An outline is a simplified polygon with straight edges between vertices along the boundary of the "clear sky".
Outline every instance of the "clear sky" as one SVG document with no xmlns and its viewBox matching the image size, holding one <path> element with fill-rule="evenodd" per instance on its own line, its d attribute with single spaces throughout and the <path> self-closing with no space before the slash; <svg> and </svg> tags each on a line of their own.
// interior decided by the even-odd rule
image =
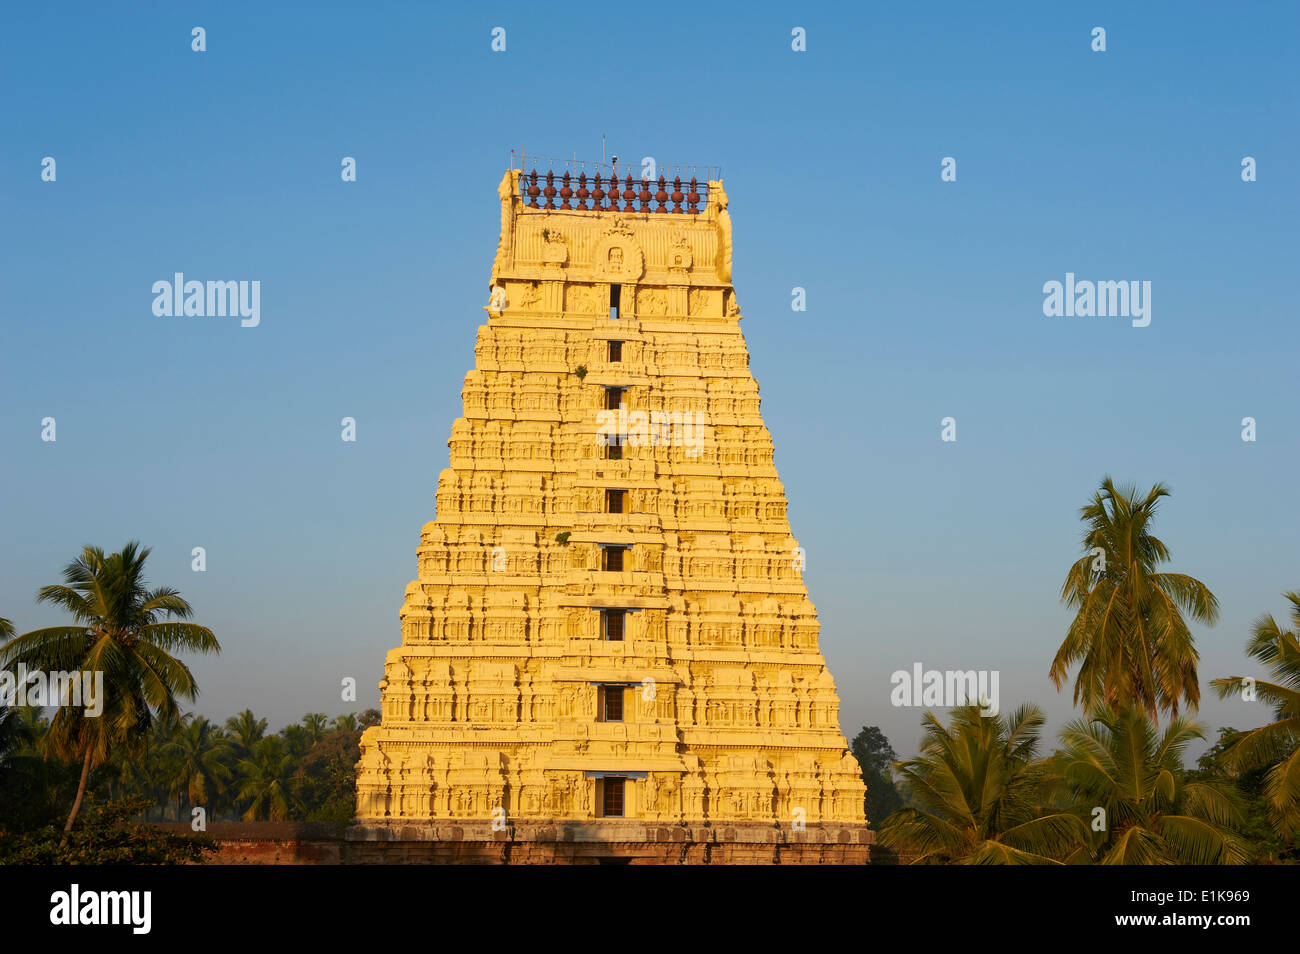
<svg viewBox="0 0 1300 954">
<path fill-rule="evenodd" d="M 1180 569 L 1206 581 L 1223 603 L 1218 627 L 1196 627 L 1203 679 L 1256 672 L 1241 654 L 1254 616 L 1285 611 L 1281 592 L 1300 587 L 1295 489 L 1300 466 L 1296 296 L 1298 8 L 1295 4 L 491 4 L 460 12 L 425 3 L 5 4 L 0 11 L 0 609 L 23 631 L 63 619 L 32 599 L 87 542 L 114 549 L 134 537 L 153 547 L 151 582 L 179 586 L 224 645 L 221 657 L 194 659 L 202 712 L 217 719 L 250 706 L 278 727 L 309 710 L 333 713 L 375 704 L 384 654 L 399 642 L 398 614 L 472 358 L 500 222 L 496 189 L 511 149 L 598 160 L 603 136 L 620 157 L 721 165 L 735 227 L 734 280 L 777 457 L 847 732 L 879 724 L 902 755 L 915 751 L 921 712 L 889 705 L 890 672 L 911 667 L 999 669 L 1003 708 L 1027 699 L 1046 707 L 1054 731 L 1072 710 L 1046 676 L 1068 622 L 1059 587 L 1080 550 L 1077 512 L 1103 477 L 1173 486 L 1156 528 Z M 180 271 L 192 278 L 261 281 L 261 324 L 155 317 L 151 285 Z M 1043 283 L 1077 278 L 1152 282 L 1152 322 L 1043 316 Z M 1213 701 L 1201 709 L 1209 725 L 1259 725 L 1265 714 L 1246 703 Z M 338 701 L 344 675 L 362 687 L 357 707 Z M 340 181 L 341 157 L 356 157 L 358 182 Z M 343 416 L 357 419 L 357 443 L 339 440 Z M 190 571 L 192 547 L 207 548 L 207 572 Z M 1256 157 L 1258 182 L 1241 181 L 1242 157 Z M 939 440 L 943 417 L 957 419 L 957 442 Z M 944 156 L 957 159 L 957 182 L 939 180 Z M 207 52 L 191 51 L 192 27 L 205 27 Z M 807 311 L 791 311 L 792 287 L 806 288 Z M 57 441 L 41 441 L 42 418 L 56 418 Z M 1106 28 L 1106 53 L 1091 50 L 1093 27 Z M 41 181 L 43 157 L 55 157 L 57 181 Z M 1257 419 L 1257 441 L 1240 439 L 1245 416 Z M 495 26 L 506 28 L 506 52 L 490 50 Z M 791 50 L 793 27 L 806 29 L 806 52 Z"/>
</svg>

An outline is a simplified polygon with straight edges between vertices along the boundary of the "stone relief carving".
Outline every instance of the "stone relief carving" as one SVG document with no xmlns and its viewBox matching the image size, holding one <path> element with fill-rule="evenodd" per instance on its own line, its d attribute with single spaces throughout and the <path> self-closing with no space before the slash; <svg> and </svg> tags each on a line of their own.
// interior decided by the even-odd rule
<svg viewBox="0 0 1300 954">
<path fill-rule="evenodd" d="M 538 282 L 532 282 L 525 288 L 520 297 L 520 306 L 526 310 L 536 310 L 541 301 L 542 296 Z"/>
<path fill-rule="evenodd" d="M 543 242 L 542 259 L 546 264 L 555 265 L 563 265 L 568 259 L 568 246 L 566 237 L 559 231 L 551 229 L 542 234 Z"/>
<path fill-rule="evenodd" d="M 608 277 L 612 282 L 627 282 L 640 278 L 644 270 L 644 255 L 631 230 L 621 216 L 617 216 L 595 248 L 593 264 L 598 274 Z"/>
<path fill-rule="evenodd" d="M 669 250 L 668 261 L 671 270 L 689 270 L 693 261 L 693 251 L 691 245 L 683 235 L 677 234 Z"/>
<path fill-rule="evenodd" d="M 689 308 L 691 316 L 702 316 L 707 307 L 709 295 L 704 289 L 691 289 L 689 297 Z"/>
<path fill-rule="evenodd" d="M 667 314 L 667 296 L 664 291 L 656 289 L 643 289 L 639 292 L 637 307 L 640 314 L 648 316 L 662 316 Z"/>
<path fill-rule="evenodd" d="M 601 312 L 600 293 L 597 288 L 587 285 L 577 285 L 569 284 L 566 289 L 568 304 L 567 310 L 579 314 L 596 314 Z"/>
</svg>

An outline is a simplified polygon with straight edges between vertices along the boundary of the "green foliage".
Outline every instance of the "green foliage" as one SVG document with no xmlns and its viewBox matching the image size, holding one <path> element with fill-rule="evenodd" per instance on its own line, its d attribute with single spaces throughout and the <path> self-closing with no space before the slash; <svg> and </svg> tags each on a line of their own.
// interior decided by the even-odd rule
<svg viewBox="0 0 1300 954">
<path fill-rule="evenodd" d="M 1270 614 L 1256 620 L 1246 652 L 1268 670 L 1270 678 L 1247 681 L 1247 677 L 1232 677 L 1213 680 L 1212 685 L 1221 698 L 1243 695 L 1248 686 L 1253 692 L 1253 697 L 1271 708 L 1274 722 L 1236 734 L 1222 752 L 1218 763 L 1230 775 L 1263 770 L 1261 794 L 1265 800 L 1272 825 L 1280 839 L 1292 844 L 1300 828 L 1300 591 L 1284 594 L 1291 605 L 1292 630 L 1283 630 Z"/>
<path fill-rule="evenodd" d="M 337 729 L 328 734 L 315 745 L 296 771 L 299 798 L 306 820 L 351 823 L 355 817 L 356 797 L 356 765 L 360 758 L 359 730 Z"/>
<path fill-rule="evenodd" d="M 246 711 L 225 721 L 240 735 L 236 736 L 199 715 L 187 714 L 175 723 L 157 721 L 141 746 L 120 752 L 90 773 L 85 796 L 91 802 L 133 805 L 136 821 L 191 821 L 191 807 L 203 806 L 209 820 L 288 820 L 351 823 L 355 814 L 355 777 L 362 731 L 380 721 L 377 709 L 328 718 L 313 713 L 275 735 L 265 736 L 266 720 Z M 0 710 L 0 732 L 15 740 L 7 757 L 0 761 L 0 835 L 35 831 L 63 820 L 77 790 L 81 765 L 52 752 L 42 755 L 40 741 L 49 728 L 37 709 Z M 312 732 L 311 725 L 324 730 L 318 741 L 295 754 L 291 739 L 302 745 Z M 236 738 L 254 739 L 252 751 L 246 753 Z"/>
<path fill-rule="evenodd" d="M 588 372 L 586 365 L 580 365 L 576 368 L 575 372 L 580 381 L 585 379 Z"/>
<path fill-rule="evenodd" d="M 912 863 L 967 864 L 1050 864 L 1064 862 L 1087 837 L 1086 828 L 1076 813 L 1044 807 L 1043 781 L 1047 766 L 1036 754 L 1044 717 L 1038 709 L 1024 705 L 1005 720 L 1000 716 L 982 716 L 978 706 L 965 706 L 954 709 L 951 728 L 943 726 L 930 711 L 923 718 L 925 733 L 919 757 L 894 764 L 908 791 L 911 805 L 890 815 L 881 827 L 880 842 L 890 849 L 912 857 Z"/>
<path fill-rule="evenodd" d="M 225 731 L 240 758 L 250 756 L 256 743 L 264 737 L 267 727 L 267 719 L 257 717 L 250 709 L 246 709 L 237 715 L 227 718 L 225 722 Z"/>
<path fill-rule="evenodd" d="M 294 794 L 294 756 L 283 736 L 271 736 L 258 741 L 250 757 L 240 761 L 238 765 L 241 781 L 237 798 L 247 806 L 241 818 L 245 821 L 267 820 L 280 821 L 289 819 L 292 808 L 298 806 Z"/>
<path fill-rule="evenodd" d="M 232 774 L 224 758 L 231 748 L 231 743 L 219 734 L 220 730 L 205 718 L 186 714 L 171 739 L 158 748 L 161 757 L 171 762 L 169 793 L 181 797 L 190 805 L 209 806 L 214 797 L 225 791 Z"/>
<path fill-rule="evenodd" d="M 571 535 L 571 531 L 565 531 L 556 534 L 555 538 L 556 542 L 562 546 L 567 546 L 569 540 Z"/>
<path fill-rule="evenodd" d="M 23 665 L 32 670 L 103 673 L 102 713 L 89 717 L 84 706 L 60 705 L 41 742 L 46 753 L 81 762 L 80 780 L 66 824 L 70 830 L 90 781 L 91 769 L 109 762 L 117 754 L 142 750 L 156 721 L 175 722 L 179 717 L 177 698 L 193 701 L 198 687 L 188 667 L 171 653 L 221 651 L 211 630 L 188 621 L 193 610 L 174 588 L 146 588 L 143 569 L 151 550 L 131 540 L 119 552 L 106 555 L 99 547 L 87 546 L 63 571 L 64 583 L 41 587 L 36 600 L 60 607 L 72 616 L 76 625 L 45 628 L 14 637 L 0 647 L 0 667 Z"/>
<path fill-rule="evenodd" d="M 1149 532 L 1160 500 L 1170 491 L 1159 482 L 1142 498 L 1134 487 L 1119 488 L 1106 476 L 1093 500 L 1079 512 L 1086 528 L 1083 538 L 1084 555 L 1072 565 L 1063 586 L 1061 600 L 1078 611 L 1050 668 L 1050 677 L 1059 689 L 1077 663 L 1073 700 L 1088 712 L 1137 705 L 1155 719 L 1162 710 L 1176 717 L 1182 704 L 1193 710 L 1199 705 L 1198 656 L 1183 612 L 1198 622 L 1212 624 L 1218 619 L 1218 601 L 1202 582 L 1182 574 L 1160 572 L 1156 569 L 1171 558 L 1167 546 Z"/>
<path fill-rule="evenodd" d="M 1275 829 L 1265 792 L 1267 777 L 1272 765 L 1265 765 L 1249 770 L 1231 771 L 1225 768 L 1224 754 L 1244 734 L 1230 727 L 1219 729 L 1217 742 L 1198 759 L 1198 768 L 1187 773 L 1189 781 L 1216 783 L 1232 787 L 1242 808 L 1243 815 L 1239 830 L 1244 840 L 1251 846 L 1255 863 L 1275 863 L 1300 860 L 1294 842 L 1280 836 Z"/>
<path fill-rule="evenodd" d="M 203 863 L 208 853 L 216 849 L 215 841 L 203 834 L 177 834 L 149 826 L 129 823 L 128 819 L 144 810 L 148 803 L 146 797 L 136 797 L 101 806 L 90 801 L 73 830 L 66 835 L 57 824 L 17 834 L 0 833 L 0 864 L 75 865 L 111 865 L 144 864 L 167 865 Z"/>
<path fill-rule="evenodd" d="M 1005 721 L 997 717 L 981 717 L 973 706 L 954 710 L 951 728 L 944 728 L 930 712 L 925 717 L 926 735 L 919 758 L 895 764 L 908 790 L 909 804 L 885 820 L 879 841 L 915 863 L 1244 864 L 1253 858 L 1242 799 L 1223 778 L 1212 772 L 1186 773 L 1181 762 L 1185 747 L 1202 735 L 1199 727 L 1177 716 L 1161 731 L 1136 705 L 1118 713 L 1104 707 L 1092 716 L 1070 723 L 1061 733 L 1062 749 L 1042 760 L 1036 756 L 1042 713 L 1026 705 Z"/>
<path fill-rule="evenodd" d="M 55 758 L 45 759 L 39 749 L 39 743 L 49 726 L 38 707 L 0 708 L 0 734 L 6 738 L 0 744 L 6 751 L 0 757 L 0 831 L 26 831 L 52 824 L 65 818 L 77 790 L 80 766 Z M 101 773 L 91 773 L 91 789 L 103 779 Z"/>
<path fill-rule="evenodd" d="M 1214 779 L 1203 780 L 1190 777 L 1183 770 L 1182 754 L 1191 740 L 1203 738 L 1201 727 L 1175 716 L 1161 733 L 1136 705 L 1119 712 L 1104 707 L 1092 716 L 1068 724 L 1061 734 L 1064 749 L 1052 759 L 1052 773 L 1068 803 L 1081 812 L 1104 809 L 1104 830 L 1089 833 L 1088 850 L 1092 858 L 1102 864 L 1241 864 L 1249 860 L 1250 853 L 1239 832 L 1244 819 L 1240 803 L 1229 787 Z"/>
<path fill-rule="evenodd" d="M 891 767 L 897 756 L 887 739 L 878 727 L 864 727 L 853 740 L 850 748 L 861 767 L 863 781 L 867 788 L 864 800 L 865 816 L 873 828 L 879 828 L 882 821 L 895 811 L 902 807 L 902 800 L 892 776 Z"/>
</svg>

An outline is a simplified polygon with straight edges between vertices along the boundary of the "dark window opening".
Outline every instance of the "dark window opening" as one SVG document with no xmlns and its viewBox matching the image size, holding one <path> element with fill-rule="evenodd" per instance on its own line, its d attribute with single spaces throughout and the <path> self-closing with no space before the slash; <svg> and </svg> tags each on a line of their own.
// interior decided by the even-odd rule
<svg viewBox="0 0 1300 954">
<path fill-rule="evenodd" d="M 624 791 L 625 779 L 606 777 L 603 781 L 603 814 L 607 817 L 622 817 L 624 813 Z"/>
<path fill-rule="evenodd" d="M 609 460 L 621 460 L 623 457 L 623 450 L 621 442 L 614 436 L 606 445 L 606 452 L 605 457 Z"/>
<path fill-rule="evenodd" d="M 611 641 L 623 641 L 625 632 L 626 610 L 605 610 L 603 614 L 604 620 L 604 639 Z"/>
<path fill-rule="evenodd" d="M 610 308 L 609 317 L 613 319 L 619 318 L 619 313 L 621 293 L 621 285 L 611 284 L 610 289 Z"/>
<path fill-rule="evenodd" d="M 603 564 L 602 569 L 608 572 L 623 572 L 624 568 L 624 552 L 625 548 L 621 547 L 602 547 L 603 559 Z"/>
<path fill-rule="evenodd" d="M 626 491 L 619 489 L 606 489 L 606 502 L 607 512 L 611 514 L 622 514 L 626 512 L 625 508 L 626 504 Z"/>
<path fill-rule="evenodd" d="M 625 389 L 620 387 L 608 387 L 606 390 L 606 410 L 618 410 L 625 399 Z"/>
<path fill-rule="evenodd" d="M 612 363 L 622 361 L 622 349 L 623 341 L 608 341 L 608 361 Z"/>
<path fill-rule="evenodd" d="M 623 722 L 623 701 L 624 688 L 620 686 L 603 686 L 601 690 L 603 701 L 603 722 Z"/>
</svg>

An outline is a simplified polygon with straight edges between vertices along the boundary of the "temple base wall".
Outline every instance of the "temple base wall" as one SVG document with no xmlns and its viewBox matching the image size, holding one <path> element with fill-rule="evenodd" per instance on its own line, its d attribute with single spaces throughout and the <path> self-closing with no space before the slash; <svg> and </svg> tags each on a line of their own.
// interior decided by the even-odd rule
<svg viewBox="0 0 1300 954">
<path fill-rule="evenodd" d="M 799 832 L 752 824 L 678 825 L 639 822 L 552 822 L 518 823 L 494 832 L 489 822 L 354 826 L 346 831 L 292 823 L 213 823 L 208 832 L 220 845 L 208 863 L 222 865 L 507 864 L 868 864 L 875 833 L 863 826 L 851 824 L 811 825 Z M 188 824 L 158 826 L 188 832 Z"/>
</svg>

